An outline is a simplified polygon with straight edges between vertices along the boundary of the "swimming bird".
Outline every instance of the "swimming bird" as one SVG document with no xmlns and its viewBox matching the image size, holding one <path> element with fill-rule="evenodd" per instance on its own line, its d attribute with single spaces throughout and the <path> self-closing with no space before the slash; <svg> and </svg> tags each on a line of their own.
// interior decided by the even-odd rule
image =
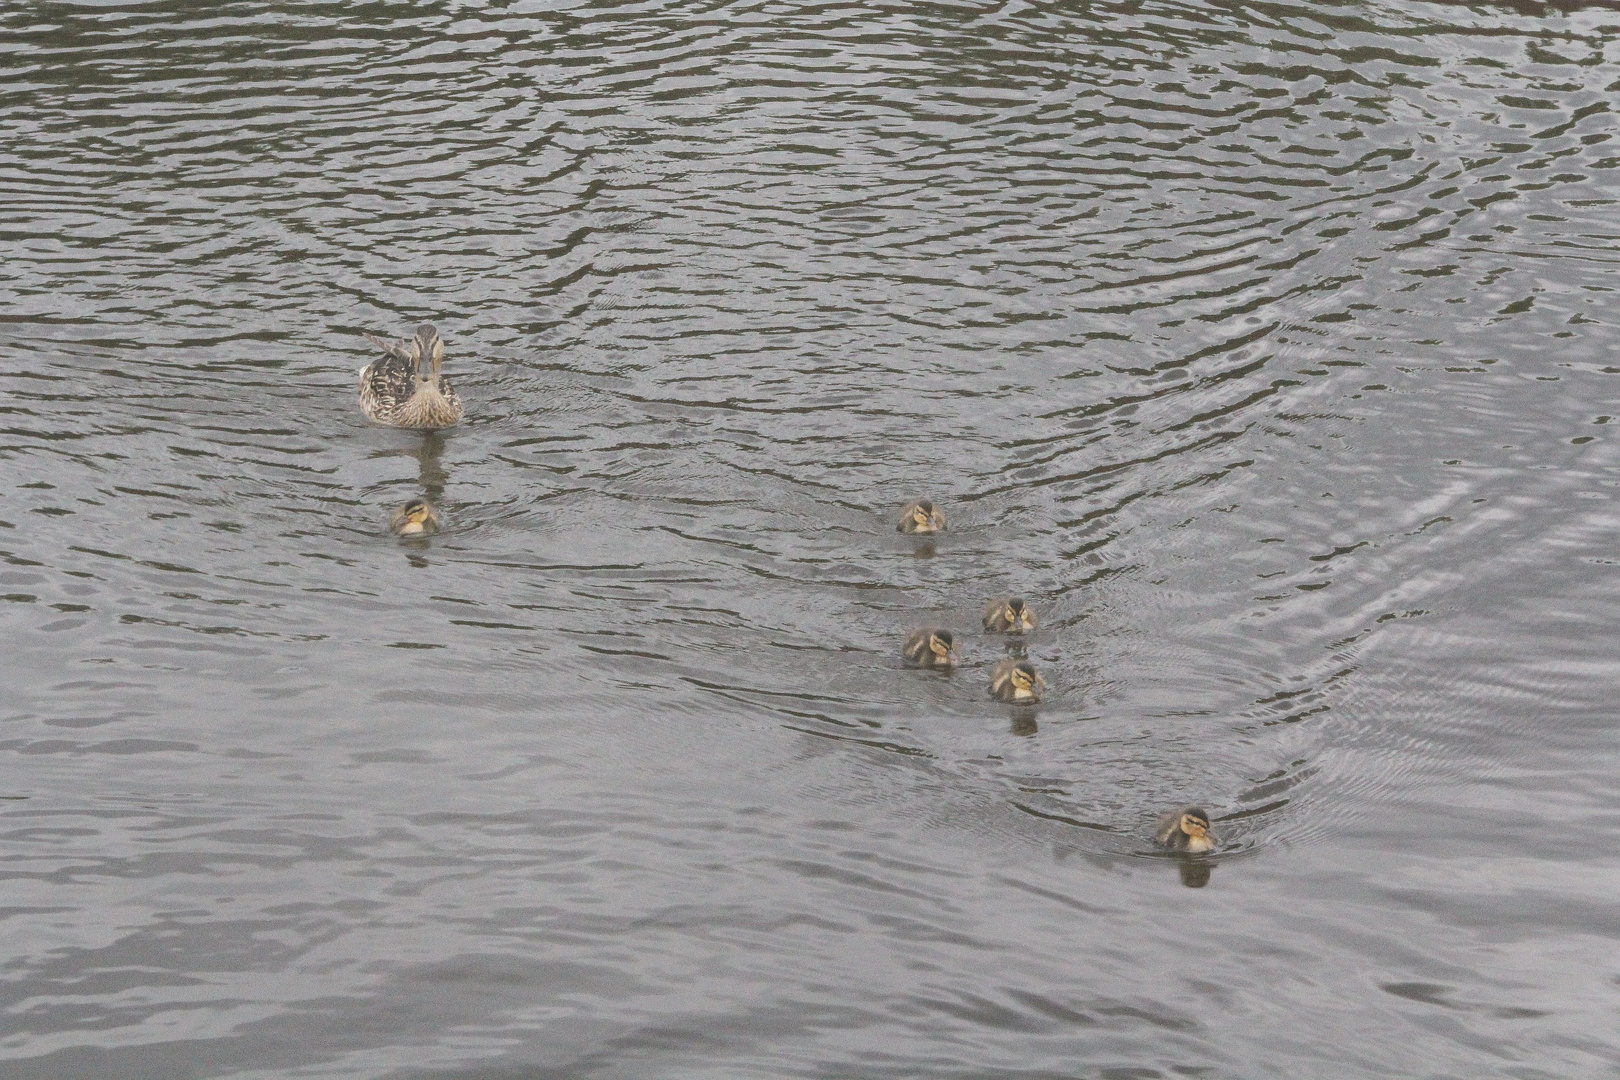
<svg viewBox="0 0 1620 1080">
<path fill-rule="evenodd" d="M 1000 701 L 1014 703 L 1033 703 L 1039 700 L 1038 686 L 1043 688 L 1047 685 L 1030 662 L 1009 658 L 998 663 L 992 671 L 989 689 L 990 695 Z"/>
<path fill-rule="evenodd" d="M 1191 806 L 1166 812 L 1155 823 L 1154 844 L 1174 851 L 1195 854 L 1206 853 L 1215 849 L 1219 839 L 1210 831 L 1209 817 L 1203 809 Z"/>
<path fill-rule="evenodd" d="M 915 631 L 906 638 L 902 650 L 903 656 L 908 665 L 913 667 L 947 669 L 954 666 L 956 659 L 952 632 L 943 629 L 923 628 Z"/>
<path fill-rule="evenodd" d="M 439 531 L 440 518 L 434 507 L 424 499 L 414 499 L 394 511 L 391 517 L 391 528 L 394 533 L 401 536 L 415 536 Z"/>
<path fill-rule="evenodd" d="M 431 324 L 422 324 L 409 342 L 389 342 L 367 332 L 366 337 L 383 349 L 384 356 L 360 369 L 359 405 L 369 420 L 392 426 L 417 429 L 439 429 L 453 426 L 463 418 L 463 404 L 441 372 L 444 350 L 443 340 Z"/>
<path fill-rule="evenodd" d="M 986 632 L 1006 632 L 1019 633 L 1036 628 L 1036 619 L 1033 612 L 1021 597 L 1002 597 L 991 601 L 983 611 L 983 626 Z"/>
<path fill-rule="evenodd" d="M 897 528 L 899 532 L 911 534 L 931 534 L 945 529 L 945 520 L 943 515 L 931 500 L 925 499 L 918 499 L 907 504 L 902 510 Z"/>
</svg>

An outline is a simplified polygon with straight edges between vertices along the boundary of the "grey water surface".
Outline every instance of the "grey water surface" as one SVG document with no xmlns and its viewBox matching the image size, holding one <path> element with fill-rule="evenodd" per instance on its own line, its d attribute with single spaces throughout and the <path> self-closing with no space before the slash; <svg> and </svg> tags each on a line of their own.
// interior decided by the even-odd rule
<svg viewBox="0 0 1620 1080">
<path fill-rule="evenodd" d="M 0 636 L 0 1075 L 9 1078 L 700 1078 L 1596 1077 L 1620 1075 L 1620 633 L 1620 313 L 1620 12 L 1601 4 L 1330 2 L 279 2 L 80 1 L 0 7 Z M 354 401 L 368 330 L 401 338 L 426 319 L 442 332 L 467 421 L 434 436 L 367 426 Z M 1052 686 L 1038 709 L 1011 711 L 984 692 L 1007 645 L 976 628 L 985 599 L 1025 594 L 1044 619 L 1024 647 Z M 1180 864 L 1149 849 L 1154 815 L 1192 801 L 1210 810 L 1224 846 L 1211 862 Z M 965 664 L 950 676 L 901 668 L 900 638 L 928 622 L 957 629 Z M 388 535 L 389 510 L 424 493 L 439 502 L 447 529 L 423 542 Z M 898 535 L 893 516 L 917 494 L 940 499 L 951 527 L 933 543 Z"/>
</svg>

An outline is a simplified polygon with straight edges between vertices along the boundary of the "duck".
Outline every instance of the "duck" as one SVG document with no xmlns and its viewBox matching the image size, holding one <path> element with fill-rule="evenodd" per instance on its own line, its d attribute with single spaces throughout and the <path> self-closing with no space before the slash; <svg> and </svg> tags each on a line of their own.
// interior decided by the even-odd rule
<svg viewBox="0 0 1620 1080">
<path fill-rule="evenodd" d="M 1154 842 L 1157 846 L 1178 852 L 1201 854 L 1214 850 L 1219 840 L 1210 830 L 1209 816 L 1202 808 L 1189 806 L 1180 809 L 1172 810 L 1160 816 L 1155 825 Z"/>
<path fill-rule="evenodd" d="M 911 633 L 903 642 L 902 653 L 908 666 L 924 668 L 948 669 L 954 666 L 956 659 L 953 635 L 948 629 L 922 628 Z"/>
<path fill-rule="evenodd" d="M 902 510 L 896 531 L 909 534 L 932 534 L 944 530 L 945 526 L 944 516 L 932 501 L 927 499 L 918 499 L 910 502 Z"/>
<path fill-rule="evenodd" d="M 422 499 L 413 499 L 392 513 L 391 520 L 391 529 L 398 536 L 416 536 L 439 531 L 440 521 L 438 513 L 430 503 Z"/>
<path fill-rule="evenodd" d="M 1044 688 L 1047 684 L 1029 661 L 1010 658 L 999 662 L 992 671 L 989 688 L 990 695 L 1000 701 L 1012 703 L 1033 703 L 1039 700 L 1038 686 Z"/>
<path fill-rule="evenodd" d="M 390 342 L 369 333 L 364 336 L 382 349 L 384 355 L 360 369 L 359 404 L 366 417 L 374 422 L 397 427 L 428 430 L 452 427 L 463 418 L 463 404 L 441 371 L 444 352 L 443 340 L 431 324 L 422 324 L 408 342 Z"/>
<path fill-rule="evenodd" d="M 991 601 L 983 611 L 983 626 L 986 632 L 1003 632 L 1020 633 L 1035 629 L 1037 621 L 1033 612 L 1021 597 L 1002 597 Z"/>
</svg>

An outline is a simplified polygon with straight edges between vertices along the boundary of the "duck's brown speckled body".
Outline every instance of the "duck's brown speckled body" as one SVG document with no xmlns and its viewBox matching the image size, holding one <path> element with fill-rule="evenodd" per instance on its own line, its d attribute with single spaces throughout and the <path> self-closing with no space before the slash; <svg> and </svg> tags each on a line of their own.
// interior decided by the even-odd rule
<svg viewBox="0 0 1620 1080">
<path fill-rule="evenodd" d="M 1156 845 L 1174 851 L 1192 854 L 1201 854 L 1214 850 L 1219 840 L 1210 830 L 1209 817 L 1203 809 L 1190 806 L 1167 812 L 1158 819 L 1155 826 L 1154 841 Z"/>
<path fill-rule="evenodd" d="M 417 429 L 439 429 L 453 426 L 463 418 L 464 406 L 441 371 L 444 351 L 443 340 L 432 325 L 423 324 L 408 342 L 389 342 L 368 333 L 367 338 L 383 349 L 383 356 L 364 367 L 360 372 L 359 401 L 363 413 L 372 421 L 392 426 Z"/>
</svg>

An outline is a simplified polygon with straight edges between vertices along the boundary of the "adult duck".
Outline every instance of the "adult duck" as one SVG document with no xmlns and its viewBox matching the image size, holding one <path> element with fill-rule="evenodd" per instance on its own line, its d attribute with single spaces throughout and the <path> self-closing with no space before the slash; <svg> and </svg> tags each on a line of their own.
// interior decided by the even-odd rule
<svg viewBox="0 0 1620 1080">
<path fill-rule="evenodd" d="M 463 404 L 441 371 L 444 353 L 444 342 L 432 325 L 423 323 L 409 341 L 391 342 L 368 333 L 366 337 L 383 350 L 383 356 L 367 365 L 360 371 L 359 402 L 363 413 L 374 422 L 397 427 L 428 430 L 452 427 L 463 418 Z"/>
</svg>

